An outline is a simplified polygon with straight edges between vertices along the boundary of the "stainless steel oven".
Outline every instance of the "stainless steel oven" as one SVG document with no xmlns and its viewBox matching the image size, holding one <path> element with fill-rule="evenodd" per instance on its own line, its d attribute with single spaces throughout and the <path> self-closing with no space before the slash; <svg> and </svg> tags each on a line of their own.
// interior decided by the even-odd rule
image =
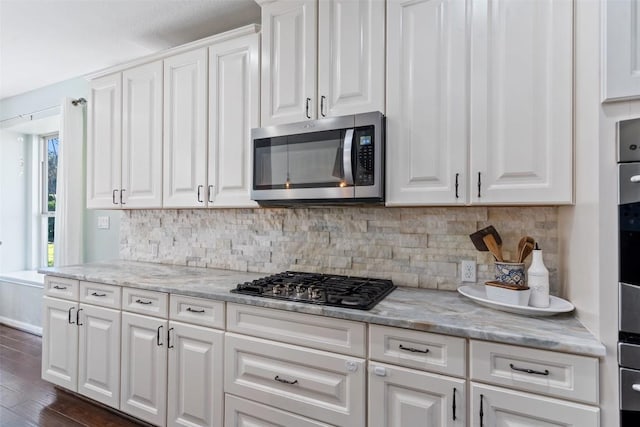
<svg viewBox="0 0 640 427">
<path fill-rule="evenodd" d="M 346 203 L 382 203 L 384 199 L 384 156 L 385 140 L 384 117 L 379 111 L 261 128 L 252 130 L 253 153 L 253 177 L 251 198 L 264 205 L 292 205 L 300 203 L 327 204 Z"/>
<path fill-rule="evenodd" d="M 640 118 L 618 122 L 618 162 L 619 192 L 618 196 L 619 230 L 619 340 L 618 347 L 621 427 L 640 426 Z"/>
</svg>

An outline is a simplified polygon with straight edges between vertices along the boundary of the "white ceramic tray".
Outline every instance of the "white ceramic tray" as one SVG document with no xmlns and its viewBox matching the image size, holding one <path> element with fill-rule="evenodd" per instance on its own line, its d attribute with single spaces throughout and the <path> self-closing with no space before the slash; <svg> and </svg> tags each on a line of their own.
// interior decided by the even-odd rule
<svg viewBox="0 0 640 427">
<path fill-rule="evenodd" d="M 458 288 L 459 293 L 473 300 L 479 304 L 502 311 L 529 316 L 550 316 L 561 313 L 569 312 L 575 309 L 573 304 L 559 297 L 550 296 L 550 305 L 546 308 L 540 308 L 529 306 L 521 306 L 508 304 L 490 300 L 486 297 L 485 285 L 465 285 Z"/>
</svg>

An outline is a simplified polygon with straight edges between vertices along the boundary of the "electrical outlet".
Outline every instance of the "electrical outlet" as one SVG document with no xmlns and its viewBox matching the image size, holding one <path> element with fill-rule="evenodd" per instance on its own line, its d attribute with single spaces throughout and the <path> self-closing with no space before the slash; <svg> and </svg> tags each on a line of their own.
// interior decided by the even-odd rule
<svg viewBox="0 0 640 427">
<path fill-rule="evenodd" d="M 476 282 L 476 262 L 471 260 L 461 260 L 461 282 Z"/>
<path fill-rule="evenodd" d="M 109 216 L 98 216 L 97 219 L 97 228 L 100 229 L 109 229 L 110 227 L 110 220 Z"/>
</svg>

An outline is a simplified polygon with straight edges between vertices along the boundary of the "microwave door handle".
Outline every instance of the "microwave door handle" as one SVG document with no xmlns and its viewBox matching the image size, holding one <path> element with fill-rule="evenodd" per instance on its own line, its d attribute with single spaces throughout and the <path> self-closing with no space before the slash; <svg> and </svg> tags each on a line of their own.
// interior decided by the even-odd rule
<svg viewBox="0 0 640 427">
<path fill-rule="evenodd" d="M 344 175 L 345 183 L 350 186 L 354 185 L 353 173 L 352 166 L 352 146 L 353 142 L 354 128 L 346 130 L 344 142 L 343 147 L 343 163 Z"/>
</svg>

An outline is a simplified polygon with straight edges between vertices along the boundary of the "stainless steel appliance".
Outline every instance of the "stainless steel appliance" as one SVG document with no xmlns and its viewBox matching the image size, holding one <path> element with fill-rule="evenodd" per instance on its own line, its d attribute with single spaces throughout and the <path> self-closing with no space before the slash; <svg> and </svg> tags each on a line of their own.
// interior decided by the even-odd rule
<svg viewBox="0 0 640 427">
<path fill-rule="evenodd" d="M 231 292 L 241 294 L 322 305 L 369 310 L 396 288 L 390 280 L 312 273 L 296 272 L 289 271 L 237 285 Z"/>
<path fill-rule="evenodd" d="M 620 389 L 620 418 L 622 427 L 640 426 L 640 118 L 618 122 L 618 133 L 619 212 L 619 338 L 618 351 L 620 371 L 619 385 Z"/>
<path fill-rule="evenodd" d="M 384 175 L 385 119 L 381 112 L 367 113 L 252 129 L 253 155 L 253 179 L 250 198 L 263 205 L 330 204 L 355 203 L 382 203 L 384 199 Z"/>
</svg>

